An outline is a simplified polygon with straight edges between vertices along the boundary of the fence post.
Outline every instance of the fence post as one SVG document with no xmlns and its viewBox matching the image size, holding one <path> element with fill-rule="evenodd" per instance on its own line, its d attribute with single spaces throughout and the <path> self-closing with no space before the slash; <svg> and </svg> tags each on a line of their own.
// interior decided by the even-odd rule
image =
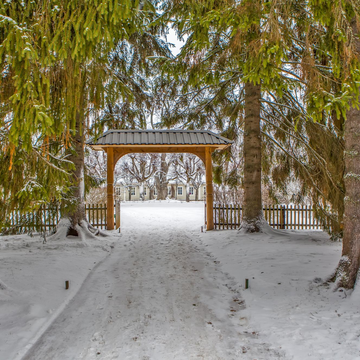
<svg viewBox="0 0 360 360">
<path fill-rule="evenodd" d="M 120 201 L 118 200 L 116 200 L 115 205 L 116 221 L 116 229 L 120 228 Z"/>
<path fill-rule="evenodd" d="M 285 206 L 281 206 L 280 215 L 280 229 L 285 229 L 285 213 L 286 211 Z"/>
</svg>

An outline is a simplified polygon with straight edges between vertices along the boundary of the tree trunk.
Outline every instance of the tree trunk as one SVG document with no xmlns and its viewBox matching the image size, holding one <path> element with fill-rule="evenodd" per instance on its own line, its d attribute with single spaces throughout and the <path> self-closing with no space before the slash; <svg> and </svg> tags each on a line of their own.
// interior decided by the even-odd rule
<svg viewBox="0 0 360 360">
<path fill-rule="evenodd" d="M 243 215 L 241 227 L 245 232 L 260 232 L 263 221 L 261 189 L 261 141 L 260 120 L 261 102 L 260 104 L 261 94 L 261 84 L 256 85 L 250 82 L 245 84 L 245 117 L 244 140 L 244 194 Z"/>
<path fill-rule="evenodd" d="M 199 199 L 199 188 L 197 188 L 199 187 L 195 188 L 195 201 L 198 201 Z"/>
<path fill-rule="evenodd" d="M 70 151 L 69 160 L 74 164 L 75 168 L 72 172 L 72 177 L 71 194 L 73 201 L 67 205 L 65 212 L 65 216 L 69 218 L 71 226 L 68 232 L 71 235 L 77 235 L 76 227 L 85 219 L 86 221 L 84 195 L 85 191 L 84 172 L 84 130 L 84 113 L 81 108 L 76 114 L 76 129 L 75 134 L 72 138 L 72 145 Z"/>
<path fill-rule="evenodd" d="M 360 110 L 353 107 L 347 113 L 347 119 L 345 122 L 345 173 L 344 177 L 345 189 L 345 200 L 344 223 L 343 244 L 342 255 L 336 273 L 336 286 L 350 289 L 354 287 L 359 270 L 360 260 Z M 354 37 L 358 57 L 360 57 L 360 38 Z M 355 18 L 352 24 L 354 34 L 358 36 L 359 32 Z"/>
<path fill-rule="evenodd" d="M 84 148 L 85 144 L 84 127 L 85 112 L 84 110 L 83 101 L 81 101 L 81 105 L 76 113 L 76 122 L 75 133 L 72 137 L 72 143 L 69 151 L 69 155 L 68 159 L 74 164 L 74 170 L 72 170 L 72 182 L 70 190 L 71 199 L 65 205 L 64 216 L 57 225 L 56 232 L 53 236 L 57 238 L 65 237 L 69 235 L 79 236 L 84 241 L 97 235 L 106 236 L 103 232 L 95 228 L 86 220 L 85 207 L 85 189 L 84 166 Z"/>
<path fill-rule="evenodd" d="M 168 197 L 167 190 L 167 177 L 169 166 L 169 165 L 166 161 L 166 153 L 162 153 L 161 156 L 160 170 L 158 176 L 157 175 L 158 180 L 157 185 L 157 192 L 158 194 L 157 199 L 160 200 L 164 200 Z"/>
<path fill-rule="evenodd" d="M 161 181 L 160 177 L 156 175 L 155 178 L 155 185 L 157 196 L 157 198 L 155 199 L 159 200 L 161 196 Z"/>
<path fill-rule="evenodd" d="M 144 184 L 142 183 L 140 183 L 139 190 L 140 194 L 139 195 L 139 199 L 140 201 L 144 201 Z"/>
<path fill-rule="evenodd" d="M 151 188 L 149 188 L 149 200 L 152 200 L 153 196 L 152 197 L 153 193 L 153 189 Z"/>
</svg>

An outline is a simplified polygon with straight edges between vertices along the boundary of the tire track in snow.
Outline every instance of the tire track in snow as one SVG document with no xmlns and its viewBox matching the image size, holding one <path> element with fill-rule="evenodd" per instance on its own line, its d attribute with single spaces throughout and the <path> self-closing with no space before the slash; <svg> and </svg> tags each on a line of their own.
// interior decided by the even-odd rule
<svg viewBox="0 0 360 360">
<path fill-rule="evenodd" d="M 220 270 L 216 262 L 204 249 L 197 236 L 178 229 L 161 233 L 156 229 L 140 229 L 123 234 L 112 254 L 92 273 L 69 305 L 27 355 L 24 359 L 122 359 L 158 360 L 179 359 L 204 359 L 208 360 L 229 359 L 276 359 L 282 357 L 277 351 L 273 351 L 254 336 L 242 332 L 240 317 L 242 304 L 239 294 L 233 292 L 225 285 L 230 281 Z"/>
</svg>

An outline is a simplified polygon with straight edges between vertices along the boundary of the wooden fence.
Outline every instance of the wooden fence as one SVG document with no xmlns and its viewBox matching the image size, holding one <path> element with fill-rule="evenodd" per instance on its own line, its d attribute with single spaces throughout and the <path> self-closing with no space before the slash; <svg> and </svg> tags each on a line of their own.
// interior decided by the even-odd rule
<svg viewBox="0 0 360 360">
<path fill-rule="evenodd" d="M 284 206 L 277 205 L 273 206 L 266 206 L 263 208 L 265 219 L 273 228 L 280 229 L 331 229 L 331 224 L 329 221 L 321 223 L 315 216 L 313 209 L 308 206 Z M 19 210 L 15 210 L 8 216 L 8 220 L 0 231 L 0 233 L 9 233 L 13 234 L 50 231 L 54 229 L 58 223 L 62 213 L 62 209 L 58 206 L 42 206 L 38 209 L 30 213 L 22 214 Z M 242 207 L 238 204 L 215 204 L 213 209 L 214 225 L 214 229 L 238 229 L 240 225 L 242 216 Z M 107 211 L 106 204 L 92 204 L 84 206 L 87 219 L 94 227 L 106 229 L 107 223 Z M 206 208 L 205 210 L 205 224 L 206 222 Z M 121 209 L 117 211 L 115 206 L 115 213 Z"/>
<path fill-rule="evenodd" d="M 40 206 L 38 209 L 28 213 L 22 214 L 19 210 L 15 210 L 10 213 L 5 224 L 1 230 L 1 233 L 8 233 L 15 234 L 35 232 L 47 232 L 53 230 L 57 225 L 61 217 L 62 211 L 61 207 L 57 206 Z M 106 204 L 85 204 L 85 213 L 88 220 L 92 226 L 102 229 L 105 229 L 107 224 L 106 221 L 107 209 Z"/>
<path fill-rule="evenodd" d="M 317 229 L 332 228 L 329 220 L 322 223 L 315 217 L 314 210 L 309 206 L 303 206 L 291 205 L 289 206 L 275 205 L 273 206 L 266 206 L 263 208 L 264 216 L 269 225 L 274 228 L 279 229 Z M 214 204 L 214 211 L 213 215 L 214 219 L 214 229 L 238 229 L 240 225 L 242 216 L 242 207 L 238 204 Z"/>
</svg>

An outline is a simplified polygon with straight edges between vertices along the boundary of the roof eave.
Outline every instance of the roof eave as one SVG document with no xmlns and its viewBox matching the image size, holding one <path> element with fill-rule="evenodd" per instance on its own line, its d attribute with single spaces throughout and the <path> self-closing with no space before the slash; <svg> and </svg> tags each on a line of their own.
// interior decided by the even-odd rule
<svg viewBox="0 0 360 360">
<path fill-rule="evenodd" d="M 233 143 L 223 144 L 176 144 L 178 145 L 170 144 L 128 144 L 124 145 L 110 144 L 93 144 L 87 143 L 93 150 L 98 151 L 106 151 L 106 148 L 112 147 L 115 148 L 127 149 L 128 148 L 134 149 L 159 148 L 175 149 L 180 148 L 204 148 L 208 147 L 213 148 L 217 150 L 223 150 L 231 146 Z"/>
</svg>

